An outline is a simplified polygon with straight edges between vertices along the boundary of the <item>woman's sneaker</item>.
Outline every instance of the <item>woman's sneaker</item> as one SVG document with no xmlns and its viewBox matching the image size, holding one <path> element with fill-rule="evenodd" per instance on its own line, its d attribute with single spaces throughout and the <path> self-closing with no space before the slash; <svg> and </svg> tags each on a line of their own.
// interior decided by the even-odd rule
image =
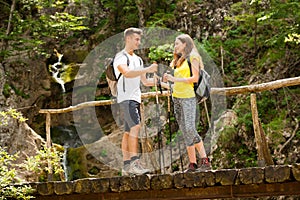
<svg viewBox="0 0 300 200">
<path fill-rule="evenodd" d="M 195 172 L 197 169 L 197 164 L 193 163 L 190 163 L 188 167 L 189 168 L 185 170 L 184 173 L 189 172 Z"/>
<path fill-rule="evenodd" d="M 149 169 L 145 169 L 141 164 L 139 160 L 138 159 L 134 161 L 130 164 L 130 166 L 128 172 L 130 174 L 137 175 L 146 174 L 150 172 L 150 170 Z"/>
<path fill-rule="evenodd" d="M 209 158 L 201 158 L 200 167 L 199 165 L 197 171 L 202 171 L 211 170 L 211 164 Z"/>
</svg>

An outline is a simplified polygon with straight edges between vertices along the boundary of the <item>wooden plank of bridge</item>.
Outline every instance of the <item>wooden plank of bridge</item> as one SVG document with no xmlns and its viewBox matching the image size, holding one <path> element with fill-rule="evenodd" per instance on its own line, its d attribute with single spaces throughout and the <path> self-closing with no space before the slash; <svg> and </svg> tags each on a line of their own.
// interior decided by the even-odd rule
<svg viewBox="0 0 300 200">
<path fill-rule="evenodd" d="M 31 186 L 36 189 L 37 193 L 35 196 L 37 200 L 49 200 L 61 199 L 68 200 L 79 199 L 83 200 L 104 199 L 168 199 L 205 199 L 243 197 L 254 197 L 290 195 L 300 195 L 300 164 L 295 164 L 291 166 L 289 165 L 236 169 L 225 169 L 214 171 L 210 171 L 194 173 L 181 173 L 158 175 L 150 175 L 130 176 L 106 178 L 97 178 L 79 179 L 74 181 L 64 182 L 31 183 Z"/>
</svg>

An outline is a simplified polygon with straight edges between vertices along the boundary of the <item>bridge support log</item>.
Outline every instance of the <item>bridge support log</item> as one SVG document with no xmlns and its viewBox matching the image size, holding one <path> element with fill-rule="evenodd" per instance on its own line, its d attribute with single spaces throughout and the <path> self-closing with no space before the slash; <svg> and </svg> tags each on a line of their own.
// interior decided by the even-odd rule
<svg viewBox="0 0 300 200">
<path fill-rule="evenodd" d="M 52 114 L 48 113 L 46 115 L 46 144 L 47 148 L 51 148 L 52 144 L 51 146 L 51 131 L 50 133 L 51 125 L 51 115 Z M 49 170 L 48 175 L 48 181 L 52 181 L 53 179 L 52 165 L 50 160 L 48 160 L 48 166 Z"/>
<path fill-rule="evenodd" d="M 255 93 L 251 93 L 250 97 L 251 103 L 251 109 L 252 113 L 253 125 L 256 143 L 257 147 L 258 155 L 258 166 L 261 167 L 265 166 L 266 165 L 272 165 L 274 164 L 268 147 L 265 135 L 258 117 L 258 113 L 256 99 L 256 95 Z"/>
</svg>

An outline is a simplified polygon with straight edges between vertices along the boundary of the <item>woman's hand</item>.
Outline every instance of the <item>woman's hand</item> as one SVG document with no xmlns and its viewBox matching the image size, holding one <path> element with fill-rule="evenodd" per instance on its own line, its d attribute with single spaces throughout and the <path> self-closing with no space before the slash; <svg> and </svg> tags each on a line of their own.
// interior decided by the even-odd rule
<svg viewBox="0 0 300 200">
<path fill-rule="evenodd" d="M 164 82 L 169 81 L 174 82 L 174 80 L 175 78 L 170 74 L 165 73 L 163 76 L 163 80 Z"/>
</svg>

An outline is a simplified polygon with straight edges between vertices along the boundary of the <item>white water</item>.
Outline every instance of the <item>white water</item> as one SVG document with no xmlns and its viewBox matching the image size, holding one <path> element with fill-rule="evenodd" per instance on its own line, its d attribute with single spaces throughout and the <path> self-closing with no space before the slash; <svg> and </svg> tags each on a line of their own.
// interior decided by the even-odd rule
<svg viewBox="0 0 300 200">
<path fill-rule="evenodd" d="M 61 60 L 63 56 L 63 54 L 58 54 L 58 62 L 57 62 L 52 65 L 50 70 L 52 73 L 53 78 L 57 81 L 56 82 L 60 84 L 62 88 L 63 93 L 65 93 L 65 89 L 64 82 L 59 76 L 61 71 L 63 68 L 64 67 L 60 68 L 57 68 L 58 65 L 63 66 L 63 63 L 62 65 Z"/>
<path fill-rule="evenodd" d="M 67 159 L 67 151 L 69 147 L 69 145 L 67 144 L 65 145 L 64 146 L 64 151 L 62 160 L 62 164 L 64 171 L 65 181 L 68 181 L 68 174 Z"/>
</svg>

